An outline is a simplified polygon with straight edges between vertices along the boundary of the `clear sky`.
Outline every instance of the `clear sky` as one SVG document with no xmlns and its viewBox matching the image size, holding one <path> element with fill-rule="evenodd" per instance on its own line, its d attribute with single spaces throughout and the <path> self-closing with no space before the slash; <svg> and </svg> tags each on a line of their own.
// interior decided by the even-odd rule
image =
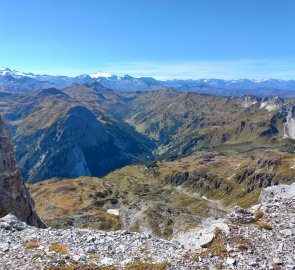
<svg viewBox="0 0 295 270">
<path fill-rule="evenodd" d="M 22 71 L 40 73 L 74 75 L 102 71 L 120 75 L 129 74 L 135 76 L 153 76 L 159 78 L 249 78 L 260 79 L 268 77 L 287 79 L 295 79 L 295 0 L 289 0 L 10 0 L 0 0 L 0 65 Z"/>
</svg>

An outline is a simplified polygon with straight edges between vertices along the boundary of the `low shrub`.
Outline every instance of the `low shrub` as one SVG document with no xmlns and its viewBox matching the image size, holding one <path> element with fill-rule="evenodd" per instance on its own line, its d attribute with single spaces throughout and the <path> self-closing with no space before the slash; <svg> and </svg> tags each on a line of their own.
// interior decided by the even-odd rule
<svg viewBox="0 0 295 270">
<path fill-rule="evenodd" d="M 255 223 L 259 228 L 267 230 L 272 230 L 272 225 L 267 222 L 263 221 L 259 221 L 255 222 Z"/>
<path fill-rule="evenodd" d="M 63 254 L 68 254 L 69 252 L 68 248 L 66 246 L 59 243 L 52 243 L 49 248 L 49 251 L 58 253 Z"/>
<path fill-rule="evenodd" d="M 264 212 L 261 210 L 259 210 L 255 212 L 254 215 L 254 220 L 257 221 L 261 219 L 264 215 Z"/>
<path fill-rule="evenodd" d="M 138 262 L 133 262 L 125 267 L 124 270 L 166 270 L 168 266 L 169 265 L 165 262 L 159 263 L 154 263 Z"/>
<path fill-rule="evenodd" d="M 39 240 L 33 239 L 35 240 L 32 240 L 26 243 L 25 246 L 26 249 L 35 249 L 39 247 L 40 245 L 38 241 Z"/>
</svg>

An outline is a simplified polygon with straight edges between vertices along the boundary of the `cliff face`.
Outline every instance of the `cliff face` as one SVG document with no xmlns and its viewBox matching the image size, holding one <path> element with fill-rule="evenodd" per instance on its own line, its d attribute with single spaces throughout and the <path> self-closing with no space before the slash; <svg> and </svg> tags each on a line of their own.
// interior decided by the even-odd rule
<svg viewBox="0 0 295 270">
<path fill-rule="evenodd" d="M 12 145 L 10 141 L 10 138 L 5 126 L 4 122 L 0 116 L 0 218 L 10 213 L 14 215 L 19 219 L 31 225 L 43 228 L 45 227 L 45 225 L 35 212 L 34 207 L 34 203 L 29 193 L 24 184 L 23 178 L 18 171 L 16 165 L 14 150 Z"/>
</svg>

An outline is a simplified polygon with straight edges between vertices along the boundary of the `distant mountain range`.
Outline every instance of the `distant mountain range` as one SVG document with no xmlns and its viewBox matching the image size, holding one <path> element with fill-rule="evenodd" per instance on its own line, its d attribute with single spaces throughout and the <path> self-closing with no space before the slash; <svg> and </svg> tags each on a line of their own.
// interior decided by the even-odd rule
<svg viewBox="0 0 295 270">
<path fill-rule="evenodd" d="M 202 93 L 220 96 L 232 96 L 255 95 L 261 97 L 272 96 L 291 97 L 295 97 L 295 80 L 281 80 L 275 79 L 253 80 L 245 79 L 233 80 L 211 79 L 185 80 L 171 80 L 163 81 L 148 77 L 143 77 L 137 78 L 127 75 L 122 77 L 103 72 L 98 72 L 91 75 L 82 75 L 74 77 L 45 75 L 38 75 L 30 73 L 25 73 L 5 68 L 0 68 L 0 91 L 10 93 L 26 93 L 36 91 L 50 87 L 61 88 L 75 84 L 81 84 L 98 82 L 105 87 L 122 92 L 132 92 L 156 90 L 165 87 L 172 87 L 181 92 L 191 92 Z"/>
</svg>

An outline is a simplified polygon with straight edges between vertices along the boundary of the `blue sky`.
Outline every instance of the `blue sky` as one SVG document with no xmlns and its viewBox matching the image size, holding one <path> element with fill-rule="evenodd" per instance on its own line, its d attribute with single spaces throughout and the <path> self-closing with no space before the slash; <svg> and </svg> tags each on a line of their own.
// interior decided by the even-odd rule
<svg viewBox="0 0 295 270">
<path fill-rule="evenodd" d="M 260 79 L 268 77 L 287 79 L 295 79 L 295 0 L 125 0 L 14 0 L 10 1 L 0 0 L 0 16 L 1 20 L 0 37 L 0 65 L 22 71 L 40 73 L 74 75 L 102 71 L 120 75 L 129 74 L 135 76 L 151 76 L 159 78 L 247 78 Z"/>
</svg>

